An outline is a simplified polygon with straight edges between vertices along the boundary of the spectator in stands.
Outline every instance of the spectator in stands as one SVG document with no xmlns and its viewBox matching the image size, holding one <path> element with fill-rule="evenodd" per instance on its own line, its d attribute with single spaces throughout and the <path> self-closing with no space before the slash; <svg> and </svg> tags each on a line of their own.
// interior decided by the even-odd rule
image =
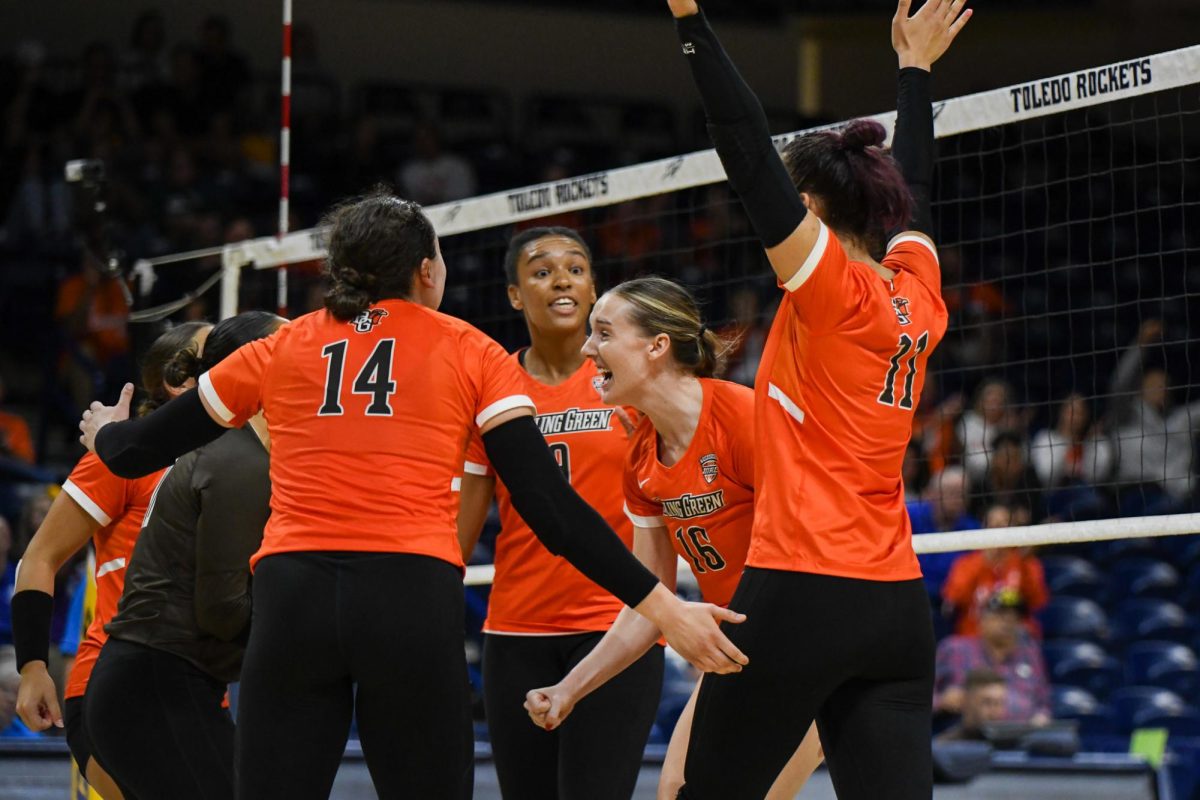
<svg viewBox="0 0 1200 800">
<path fill-rule="evenodd" d="M 126 90 L 133 92 L 145 86 L 165 83 L 168 75 L 168 62 L 166 48 L 166 36 L 163 15 L 157 10 L 145 10 L 138 15 L 133 24 L 128 48 L 121 56 L 120 60 L 122 84 Z"/>
<path fill-rule="evenodd" d="M 1042 429 L 1034 436 L 1030 448 L 1030 460 L 1040 482 L 1046 490 L 1046 510 L 1054 518 L 1069 520 L 1093 519 L 1107 515 L 1107 503 L 1095 487 L 1110 478 L 1114 460 L 1111 441 L 1101 433 L 1099 426 L 1091 424 L 1091 412 L 1087 401 L 1080 393 L 1072 392 L 1061 402 L 1055 427 Z"/>
<path fill-rule="evenodd" d="M 84 408 L 93 397 L 102 396 L 102 389 L 109 376 L 124 375 L 128 370 L 129 342 L 127 327 L 129 304 L 116 277 L 104 274 L 94 256 L 85 252 L 81 259 L 81 270 L 60 283 L 54 316 L 62 327 L 65 335 L 64 379 L 76 408 Z"/>
<path fill-rule="evenodd" d="M 11 599 L 14 592 L 16 567 L 16 562 L 11 556 L 13 541 L 13 531 L 6 517 L 0 516 L 0 648 L 12 645 L 11 610 Z"/>
<path fill-rule="evenodd" d="M 955 634 L 963 636 L 973 636 L 979 633 L 981 609 L 998 590 L 1006 588 L 1014 590 L 1023 598 L 1026 613 L 1023 622 L 1027 630 L 1036 638 L 1040 638 L 1040 629 L 1032 614 L 1045 606 L 1050 597 L 1040 559 L 1021 548 L 992 548 L 965 553 L 955 560 L 942 588 L 944 610 L 955 618 Z M 1014 526 L 1012 510 L 1005 505 L 993 505 L 987 511 L 984 524 L 988 529 Z"/>
<path fill-rule="evenodd" d="M 198 55 L 203 93 L 212 110 L 226 110 L 237 105 L 240 96 L 250 85 L 251 73 L 246 58 L 232 48 L 232 35 L 230 23 L 225 16 L 211 15 L 202 22 Z"/>
<path fill-rule="evenodd" d="M 444 151 L 440 135 L 433 125 L 427 122 L 418 125 L 414 132 L 412 146 L 413 156 L 401 166 L 398 177 L 402 196 L 424 205 L 432 205 L 470 197 L 476 192 L 476 178 L 474 169 L 464 157 Z"/>
<path fill-rule="evenodd" d="M 990 669 L 973 669 L 967 673 L 964 684 L 960 721 L 934 737 L 936 742 L 975 741 L 984 740 L 983 729 L 984 724 L 1004 720 L 1008 705 L 1008 689 L 1004 676 Z"/>
<path fill-rule="evenodd" d="M 935 712 L 958 714 L 962 712 L 966 696 L 966 677 L 974 669 L 989 669 L 1003 676 L 1009 686 L 1004 719 L 1042 724 L 1050 720 L 1050 688 L 1039 644 L 1023 629 L 1022 620 L 1025 614 L 1025 603 L 1018 591 L 1010 587 L 1003 587 L 993 594 L 981 610 L 979 635 L 973 636 L 952 636 L 943 640 L 937 648 L 934 707 Z"/>
<path fill-rule="evenodd" d="M 1025 443 L 1019 434 L 1010 430 L 1001 430 L 991 441 L 990 463 L 973 506 L 974 513 L 982 517 L 988 508 L 997 505 L 1008 506 L 1024 520 L 1028 515 L 1028 521 L 1040 521 L 1044 516 L 1044 507 L 1041 487 L 1034 471 L 1027 461 Z"/>
<path fill-rule="evenodd" d="M 907 504 L 913 534 L 920 534 L 980 529 L 980 522 L 968 512 L 968 500 L 971 490 L 971 482 L 964 469 L 958 466 L 949 466 L 932 477 L 922 500 Z M 958 552 L 921 554 L 919 558 L 927 588 L 933 596 L 937 596 Z"/>
<path fill-rule="evenodd" d="M 0 410 L 0 459 L 10 458 L 31 464 L 36 461 L 29 428 L 25 419 L 20 415 Z M 3 408 L 6 398 L 6 387 L 2 373 L 0 375 L 0 409 Z"/>
<path fill-rule="evenodd" d="M 997 433 L 1003 430 L 1021 431 L 1026 426 L 1022 416 L 1011 407 L 1011 388 L 1006 381 L 998 377 L 985 378 L 977 389 L 973 407 L 965 411 L 959 421 L 957 432 L 959 441 L 962 445 L 963 461 L 969 475 L 974 481 L 983 481 L 990 464 L 993 441 Z"/>
<path fill-rule="evenodd" d="M 1162 338 L 1162 322 L 1151 319 L 1142 324 L 1136 341 L 1121 357 L 1114 374 L 1111 389 L 1113 400 L 1111 413 L 1116 425 L 1117 481 L 1127 488 L 1120 495 L 1121 516 L 1132 516 L 1182 512 L 1191 509 L 1196 483 L 1193 460 L 1196 431 L 1200 424 L 1200 401 L 1172 410 L 1168 374 L 1160 367 L 1145 367 L 1146 350 Z"/>
</svg>

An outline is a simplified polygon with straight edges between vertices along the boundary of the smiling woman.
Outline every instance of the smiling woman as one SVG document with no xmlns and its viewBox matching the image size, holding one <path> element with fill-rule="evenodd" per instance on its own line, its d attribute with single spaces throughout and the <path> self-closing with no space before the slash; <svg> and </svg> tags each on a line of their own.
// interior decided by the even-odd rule
<svg viewBox="0 0 1200 800">
<path fill-rule="evenodd" d="M 571 723 L 552 733 L 531 727 L 521 704 L 528 689 L 558 681 L 596 645 L 621 611 L 623 603 L 547 550 L 514 508 L 506 487 L 495 479 L 481 440 L 475 436 L 468 448 L 458 525 L 465 560 L 474 548 L 493 494 L 498 501 L 502 526 L 495 547 L 495 575 L 484 632 L 484 701 L 498 777 L 505 796 L 526 798 L 584 797 L 625 800 L 632 794 L 657 705 L 663 668 L 661 648 L 650 648 L 627 672 L 583 703 Z M 574 229 L 557 227 L 526 230 L 512 239 L 505 260 L 509 302 L 525 319 L 532 344 L 512 355 L 524 379 L 523 391 L 537 404 L 539 426 L 567 479 L 630 546 L 634 530 L 622 510 L 621 466 L 627 452 L 630 421 L 625 412 L 602 402 L 599 371 L 582 353 L 589 315 L 597 297 L 589 247 Z"/>
</svg>

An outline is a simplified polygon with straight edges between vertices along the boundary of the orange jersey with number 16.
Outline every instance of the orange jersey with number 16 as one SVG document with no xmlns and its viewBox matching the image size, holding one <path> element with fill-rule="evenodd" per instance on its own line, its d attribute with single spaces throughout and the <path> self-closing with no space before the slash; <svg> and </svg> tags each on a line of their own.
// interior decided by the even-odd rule
<svg viewBox="0 0 1200 800">
<path fill-rule="evenodd" d="M 686 453 L 670 467 L 658 460 L 658 435 L 649 419 L 643 419 L 635 434 L 624 473 L 626 512 L 637 527 L 666 527 L 675 551 L 690 565 L 705 601 L 724 606 L 729 604 L 745 566 L 754 512 L 753 391 L 740 385 L 715 379 L 701 379 L 703 402 L 698 425 Z"/>
<path fill-rule="evenodd" d="M 939 267 L 935 248 L 924 238 L 909 233 L 893 240 L 881 264 L 895 272 L 893 280 L 885 279 L 866 264 L 850 260 L 834 234 L 822 224 L 813 252 L 787 284 L 764 350 L 756 380 L 756 508 L 749 566 L 881 581 L 908 580 L 922 575 L 911 545 L 911 528 L 904 504 L 901 467 L 927 372 L 928 359 L 945 334 L 948 313 L 941 297 Z"/>
</svg>

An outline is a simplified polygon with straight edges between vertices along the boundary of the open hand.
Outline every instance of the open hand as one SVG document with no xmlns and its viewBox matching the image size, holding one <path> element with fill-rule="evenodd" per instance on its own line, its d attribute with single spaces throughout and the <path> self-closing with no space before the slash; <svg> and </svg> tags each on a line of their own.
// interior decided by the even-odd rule
<svg viewBox="0 0 1200 800">
<path fill-rule="evenodd" d="M 123 388 L 117 403 L 113 406 L 106 406 L 98 401 L 92 402 L 88 410 L 84 410 L 79 427 L 81 431 L 80 441 L 90 452 L 95 452 L 95 438 L 100 428 L 112 422 L 117 422 L 129 419 L 130 405 L 134 390 L 133 384 L 127 383 Z"/>
<path fill-rule="evenodd" d="M 946 51 L 955 38 L 972 16 L 972 9 L 963 10 L 966 0 L 927 0 L 916 14 L 909 16 L 912 0 L 899 0 L 897 10 L 892 22 L 892 46 L 899 57 L 899 67 L 917 67 L 927 71 Z"/>
<path fill-rule="evenodd" d="M 686 602 L 681 604 L 679 612 L 659 626 L 670 646 L 702 672 L 725 674 L 738 672 L 750 661 L 717 626 L 719 622 L 739 623 L 745 621 L 746 616 L 715 604 Z"/>
</svg>

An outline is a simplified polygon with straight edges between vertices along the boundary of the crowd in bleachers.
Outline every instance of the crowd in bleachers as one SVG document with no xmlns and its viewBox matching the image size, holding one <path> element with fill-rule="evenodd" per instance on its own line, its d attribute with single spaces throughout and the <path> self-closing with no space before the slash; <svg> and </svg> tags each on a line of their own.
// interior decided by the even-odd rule
<svg viewBox="0 0 1200 800">
<path fill-rule="evenodd" d="M 1138 158 L 1144 133 L 1130 126 L 1125 150 L 1135 167 L 1111 169 L 1101 181 L 1044 142 L 946 148 L 942 169 L 943 273 L 952 329 L 935 362 L 904 468 L 914 534 L 1190 511 L 1196 508 L 1195 426 L 1200 425 L 1188 364 L 1196 344 L 1188 324 L 1197 296 L 1180 254 L 1200 246 L 1180 216 L 1154 211 Z M 150 335 L 126 322 L 131 300 L 83 242 L 91 220 L 62 176 L 69 158 L 99 158 L 107 164 L 112 243 L 134 259 L 272 234 L 277 202 L 277 76 L 253 75 L 227 20 L 210 17 L 192 39 L 152 11 L 138 17 L 124 46 L 96 42 L 74 58 L 29 42 L 0 58 L 3 153 L 0 170 L 0 373 L 0 482 L 0 651 L 11 639 L 5 613 L 14 564 L 45 513 L 52 487 L 77 455 L 71 432 L 80 407 L 130 377 L 138 341 Z M 1153 722 L 1181 733 L 1200 733 L 1200 681 L 1194 648 L 1200 645 L 1200 546 L 1184 539 L 922 557 L 940 647 L 936 705 L 956 738 L 976 736 L 988 720 L 1080 719 L 1084 732 L 1119 733 Z M 342 87 L 321 63 L 316 32 L 298 24 L 295 33 L 292 228 L 312 226 L 332 200 L 383 179 L 422 203 L 435 203 L 670 154 L 701 144 L 699 125 L 659 106 L 560 96 L 529 98 L 519 109 L 504 92 L 372 82 Z M 604 283 L 648 271 L 676 275 L 706 296 L 708 316 L 738 339 L 729 376 L 751 384 L 777 295 L 757 244 L 727 187 L 714 186 L 556 217 L 585 232 Z M 510 228 L 451 238 L 444 248 L 453 273 L 444 306 L 512 346 L 524 335 L 504 296 L 498 258 Z M 1155 196 L 1164 207 L 1195 197 L 1200 159 L 1183 157 L 1189 142 L 1180 139 L 1176 171 L 1153 172 Z M 176 299 L 217 267 L 210 259 L 160 271 L 139 305 Z M 293 314 L 318 306 L 321 289 L 310 271 L 291 288 Z M 271 275 L 253 275 L 243 284 L 243 305 L 273 306 Z M 1004 158 L 1025 160 L 1023 183 L 988 188 Z M 215 315 L 212 292 L 180 310 L 177 320 Z M 69 603 L 59 603 L 55 640 L 70 652 Z M 0 679 L 0 730 L 11 720 L 8 685 Z M 1050 182 L 1056 168 L 1067 171 L 1052 183 L 1071 217 L 1060 225 Z M 1011 233 L 998 219 L 1045 219 Z M 63 577 L 62 598 L 80 581 L 77 563 Z M 774 115 L 777 130 L 799 128 L 800 118 Z M 962 199 L 970 194 L 1000 196 L 997 205 Z"/>
</svg>

